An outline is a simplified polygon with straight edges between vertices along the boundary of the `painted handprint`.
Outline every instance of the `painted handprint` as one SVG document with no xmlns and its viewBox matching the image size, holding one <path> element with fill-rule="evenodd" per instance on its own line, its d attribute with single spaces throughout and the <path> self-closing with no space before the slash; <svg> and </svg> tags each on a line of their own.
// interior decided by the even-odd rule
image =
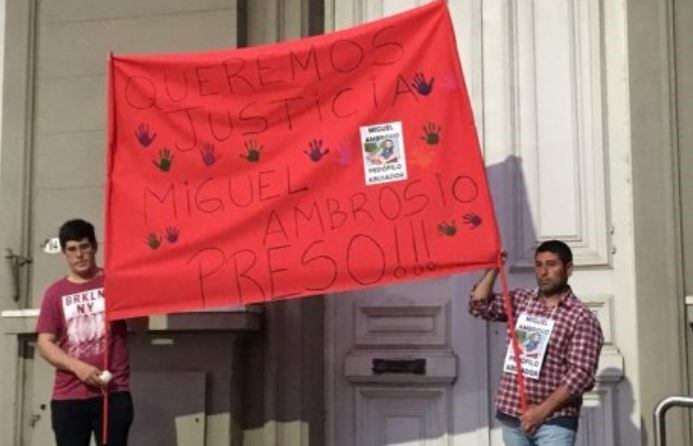
<svg viewBox="0 0 693 446">
<path fill-rule="evenodd" d="M 166 229 L 165 236 L 168 242 L 173 244 L 177 242 L 179 237 L 180 231 L 175 227 L 167 227 Z"/>
<path fill-rule="evenodd" d="M 135 132 L 134 132 L 137 140 L 143 148 L 147 148 L 154 140 L 158 134 L 154 133 L 150 134 L 149 126 L 145 124 L 140 124 Z"/>
<path fill-rule="evenodd" d="M 170 152 L 168 148 L 164 148 L 159 151 L 159 155 L 160 159 L 158 163 L 156 161 L 152 160 L 155 166 L 159 168 L 162 172 L 168 172 L 172 166 L 173 156 Z"/>
<path fill-rule="evenodd" d="M 151 232 L 146 236 L 145 240 L 146 244 L 153 250 L 154 250 L 158 249 L 161 245 L 161 239 L 156 233 L 152 232 Z"/>
<path fill-rule="evenodd" d="M 464 224 L 473 229 L 476 228 L 481 225 L 482 221 L 481 217 L 474 213 L 466 213 L 462 218 Z"/>
<path fill-rule="evenodd" d="M 424 148 L 419 147 L 418 149 L 413 151 L 413 152 L 410 156 L 410 163 L 419 167 L 426 168 L 434 162 L 436 157 L 436 153 L 424 147 Z"/>
<path fill-rule="evenodd" d="M 420 138 L 430 145 L 435 145 L 439 144 L 441 127 L 433 123 L 429 123 L 423 127 L 424 135 Z"/>
<path fill-rule="evenodd" d="M 325 155 L 329 153 L 329 149 L 327 148 L 322 152 L 322 140 L 314 140 L 309 143 L 310 151 L 303 151 L 313 162 L 319 162 Z"/>
<path fill-rule="evenodd" d="M 202 158 L 202 161 L 205 166 L 212 166 L 215 162 L 219 160 L 220 156 L 215 153 L 215 147 L 213 144 L 205 143 L 203 150 L 199 150 Z"/>
<path fill-rule="evenodd" d="M 414 77 L 414 80 L 411 85 L 420 95 L 425 96 L 429 95 L 432 92 L 434 80 L 436 78 L 432 77 L 429 82 L 428 80 L 427 82 L 422 72 L 417 72 Z"/>
<path fill-rule="evenodd" d="M 461 84 L 458 76 L 454 72 L 450 72 L 439 76 L 439 87 L 440 87 L 447 91 L 456 91 L 460 89 Z"/>
<path fill-rule="evenodd" d="M 352 159 L 352 154 L 353 152 L 350 146 L 345 144 L 340 144 L 337 150 L 335 159 L 337 163 L 343 166 L 346 166 L 350 164 Z"/>
<path fill-rule="evenodd" d="M 438 230 L 440 234 L 451 237 L 456 235 L 457 231 L 457 227 L 454 221 L 454 219 L 452 222 L 448 224 L 448 223 L 444 221 L 438 224 Z"/>
<path fill-rule="evenodd" d="M 262 145 L 258 145 L 255 140 L 249 140 L 245 142 L 246 153 L 239 155 L 243 158 L 250 162 L 258 162 L 260 159 L 260 155 L 262 150 L 264 146 Z"/>
</svg>

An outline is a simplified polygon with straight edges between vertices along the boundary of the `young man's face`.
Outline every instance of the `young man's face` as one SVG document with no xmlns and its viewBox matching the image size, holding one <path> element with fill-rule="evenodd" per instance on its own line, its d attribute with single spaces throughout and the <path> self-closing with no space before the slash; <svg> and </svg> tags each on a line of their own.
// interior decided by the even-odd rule
<svg viewBox="0 0 693 446">
<path fill-rule="evenodd" d="M 71 240 L 66 242 L 63 252 L 67 261 L 71 272 L 79 276 L 87 276 L 93 273 L 96 267 L 95 261 L 95 257 L 97 249 L 89 240 L 88 238 L 83 238 L 82 240 L 78 241 Z"/>
<path fill-rule="evenodd" d="M 549 296 L 563 291 L 567 283 L 568 278 L 572 272 L 572 263 L 564 264 L 558 255 L 548 251 L 540 252 L 535 255 L 535 272 L 537 283 L 541 292 L 545 295 Z"/>
</svg>

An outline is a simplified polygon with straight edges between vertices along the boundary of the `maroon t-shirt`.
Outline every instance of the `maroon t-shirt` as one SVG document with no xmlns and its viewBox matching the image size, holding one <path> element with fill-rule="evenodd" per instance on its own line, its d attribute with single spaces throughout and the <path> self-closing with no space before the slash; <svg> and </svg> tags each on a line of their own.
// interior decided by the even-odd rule
<svg viewBox="0 0 693 446">
<path fill-rule="evenodd" d="M 103 291 L 103 275 L 100 274 L 89 282 L 83 283 L 73 283 L 64 278 L 55 282 L 45 292 L 36 328 L 37 333 L 53 333 L 57 339 L 57 345 L 71 356 L 96 367 L 102 370 L 104 366 L 105 306 Z M 124 321 L 116 321 L 111 324 L 109 351 L 109 371 L 114 375 L 108 386 L 108 392 L 128 391 L 129 379 L 129 365 L 127 347 L 127 331 Z M 53 396 L 54 400 L 79 399 L 97 397 L 101 395 L 101 389 L 87 385 L 74 374 L 64 370 L 56 369 Z"/>
</svg>

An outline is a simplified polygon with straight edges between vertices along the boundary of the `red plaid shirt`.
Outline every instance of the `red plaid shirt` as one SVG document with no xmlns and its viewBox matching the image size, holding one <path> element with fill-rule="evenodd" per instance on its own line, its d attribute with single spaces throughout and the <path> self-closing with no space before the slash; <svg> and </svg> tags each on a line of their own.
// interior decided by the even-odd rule
<svg viewBox="0 0 693 446">
<path fill-rule="evenodd" d="M 582 394 L 594 387 L 598 361 L 603 342 L 603 337 L 600 325 L 596 317 L 569 289 L 555 309 L 546 307 L 542 300 L 538 298 L 538 290 L 517 289 L 509 292 L 513 303 L 514 321 L 522 311 L 531 315 L 551 317 L 555 322 L 538 380 L 525 378 L 527 402 L 530 406 L 539 404 L 560 386 L 565 386 L 575 397 L 567 404 L 552 414 L 549 418 L 564 416 L 578 417 L 582 403 Z M 501 413 L 516 417 L 520 417 L 520 408 L 518 388 L 515 374 L 503 373 L 496 399 L 496 409 Z M 469 310 L 472 315 L 491 321 L 508 321 L 503 309 L 503 299 L 501 294 L 493 294 L 488 300 L 470 300 Z"/>
</svg>

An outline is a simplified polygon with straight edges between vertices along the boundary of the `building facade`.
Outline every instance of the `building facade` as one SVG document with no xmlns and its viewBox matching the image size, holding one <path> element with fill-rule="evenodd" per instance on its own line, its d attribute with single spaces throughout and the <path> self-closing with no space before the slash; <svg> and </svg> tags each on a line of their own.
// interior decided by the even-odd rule
<svg viewBox="0 0 693 446">
<path fill-rule="evenodd" d="M 575 252 L 574 291 L 596 312 L 606 335 L 596 388 L 586 395 L 579 445 L 653 445 L 652 410 L 667 395 L 688 395 L 693 376 L 690 316 L 693 296 L 693 3 L 686 0 L 470 0 L 448 1 L 508 260 L 511 285 L 533 285 L 532 254 L 537 242 L 555 237 L 567 241 Z M 466 312 L 469 289 L 479 276 L 473 273 L 438 280 L 255 306 L 149 318 L 149 332 L 132 336 L 133 391 L 138 409 L 132 444 L 370 446 L 414 444 L 457 446 L 503 444 L 493 414 L 493 396 L 505 350 L 505 328 L 472 319 Z M 52 369 L 35 353 L 32 332 L 43 289 L 65 269 L 62 258 L 43 249 L 63 221 L 78 215 L 93 221 L 102 235 L 105 158 L 106 61 L 108 53 L 179 52 L 262 44 L 337 30 L 423 4 L 422 0 L 120 0 L 0 0 L 2 101 L 0 139 L 0 239 L 6 258 L 0 270 L 0 387 L 0 445 L 51 445 L 49 402 Z M 671 411 L 667 444 L 691 445 L 691 424 L 687 413 Z M 425 373 L 373 373 L 376 360 L 425 360 Z"/>
</svg>

